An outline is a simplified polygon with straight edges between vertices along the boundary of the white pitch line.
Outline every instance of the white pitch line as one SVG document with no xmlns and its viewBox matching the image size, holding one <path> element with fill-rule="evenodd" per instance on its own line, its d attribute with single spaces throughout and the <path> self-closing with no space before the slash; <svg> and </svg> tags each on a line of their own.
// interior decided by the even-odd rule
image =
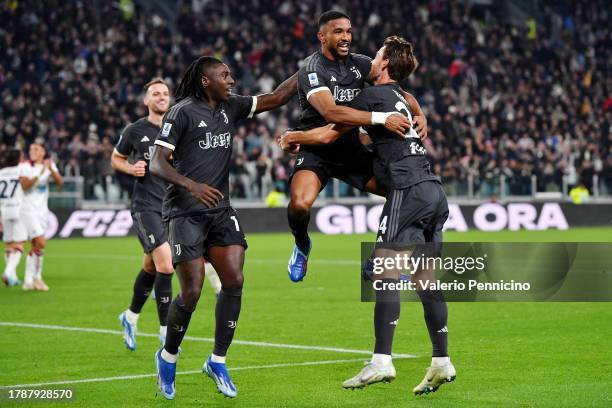
<svg viewBox="0 0 612 408">
<path fill-rule="evenodd" d="M 97 259 L 113 261 L 120 261 L 141 260 L 143 256 L 127 255 L 110 255 L 86 253 L 76 254 L 56 254 L 50 253 L 44 255 L 48 258 L 80 259 Z M 333 265 L 360 265 L 360 261 L 341 259 L 313 259 L 308 262 L 312 264 Z M 248 255 L 245 259 L 245 264 L 252 263 L 264 264 L 265 263 L 286 263 L 286 260 L 274 259 L 267 259 L 249 258 Z"/>
<path fill-rule="evenodd" d="M 104 382 L 126 380 L 138 379 L 156 377 L 156 374 L 139 374 L 133 375 L 94 378 L 75 380 L 56 381 L 52 382 L 40 383 L 21 384 L 0 386 L 0 389 L 15 388 L 25 388 L 49 386 L 87 383 Z M 363 359 L 346 359 L 344 360 L 328 360 L 304 362 L 295 363 L 273 364 L 266 365 L 237 367 L 233 368 L 228 368 L 229 371 L 237 371 L 263 369 L 280 368 L 306 366 L 324 365 L 363 361 Z M 186 375 L 202 373 L 201 369 L 189 371 L 177 372 L 176 375 Z"/>
<path fill-rule="evenodd" d="M 231 344 L 272 348 L 296 349 L 342 353 L 371 355 L 372 351 L 366 350 L 352 349 L 332 347 L 303 345 L 264 342 L 240 340 L 233 340 Z M 123 331 L 115 330 L 69 326 L 49 325 L 28 323 L 14 322 L 0 322 L 0 326 L 18 327 L 53 330 L 72 331 L 78 332 L 123 335 Z M 184 339 L 194 341 L 213 343 L 215 338 L 194 337 L 192 336 L 185 336 Z M 392 354 L 396 358 L 415 358 L 418 356 L 411 354 Z M 137 335 L 143 337 L 151 337 L 158 338 L 159 334 L 143 333 L 138 332 Z"/>
</svg>

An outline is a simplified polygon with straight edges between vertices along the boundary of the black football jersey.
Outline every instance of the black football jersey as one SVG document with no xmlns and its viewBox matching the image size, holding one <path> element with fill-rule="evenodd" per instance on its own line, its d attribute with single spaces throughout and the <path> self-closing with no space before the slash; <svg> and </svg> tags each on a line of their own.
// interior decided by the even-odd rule
<svg viewBox="0 0 612 408">
<path fill-rule="evenodd" d="M 258 98 L 232 95 L 227 102 L 222 103 L 215 108 L 209 107 L 206 103 L 194 98 L 187 98 L 174 105 L 164 116 L 162 127 L 155 144 L 171 149 L 173 153 L 173 165 L 179 173 L 199 183 L 204 183 L 221 191 L 225 198 L 214 209 L 229 206 L 229 172 L 232 152 L 233 138 L 236 131 L 236 122 L 254 115 Z M 186 189 L 170 184 L 167 196 L 168 217 L 172 218 L 183 215 L 195 214 L 211 210 L 192 196 Z"/>
<path fill-rule="evenodd" d="M 156 138 L 160 128 L 143 117 L 126 127 L 123 131 L 115 147 L 115 151 L 122 156 L 127 157 L 133 154 L 135 161 L 145 161 L 147 164 L 144 177 L 136 177 L 133 191 L 131 209 L 135 212 L 142 212 L 151 211 L 161 213 L 162 209 L 162 203 L 167 185 L 167 183 L 161 179 L 152 175 L 149 171 L 149 165 Z"/>
<path fill-rule="evenodd" d="M 326 125 L 326 121 L 316 109 L 309 104 L 308 99 L 314 93 L 328 89 L 331 93 L 337 105 L 347 105 L 355 98 L 364 87 L 371 68 L 371 59 L 364 55 L 351 53 L 346 59 L 334 61 L 327 59 L 320 49 L 305 59 L 303 66 L 298 70 L 298 94 L 301 110 L 299 130 L 306 130 Z M 357 133 L 353 131 L 352 135 L 346 135 L 335 142 L 325 146 L 302 146 L 301 149 L 311 151 L 325 157 L 334 155 L 334 153 L 346 148 L 352 148 L 360 145 Z"/>
<path fill-rule="evenodd" d="M 412 128 L 403 140 L 397 134 L 390 132 L 383 125 L 371 126 L 365 126 L 365 131 L 369 134 L 373 142 L 373 148 L 376 156 L 374 162 L 374 175 L 388 190 L 399 189 L 404 189 L 423 181 L 440 179 L 431 170 L 429 161 L 426 156 L 426 150 L 416 132 Z M 365 88 L 351 103 L 351 107 L 365 111 L 390 112 L 397 111 L 408 117 L 412 122 L 412 115 L 398 83 L 389 83 Z"/>
</svg>

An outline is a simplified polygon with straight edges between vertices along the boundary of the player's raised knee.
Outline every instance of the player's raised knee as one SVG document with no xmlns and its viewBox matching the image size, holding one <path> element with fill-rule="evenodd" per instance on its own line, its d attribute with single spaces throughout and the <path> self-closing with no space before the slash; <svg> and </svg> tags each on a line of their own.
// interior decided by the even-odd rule
<svg viewBox="0 0 612 408">
<path fill-rule="evenodd" d="M 312 206 L 314 201 L 304 196 L 297 196 L 290 199 L 289 207 L 291 211 L 305 214 L 309 212 Z"/>
</svg>

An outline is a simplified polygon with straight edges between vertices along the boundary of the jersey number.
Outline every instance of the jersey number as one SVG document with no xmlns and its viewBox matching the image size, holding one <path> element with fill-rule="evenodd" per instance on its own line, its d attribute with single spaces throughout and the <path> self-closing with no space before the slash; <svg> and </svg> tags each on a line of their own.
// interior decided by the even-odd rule
<svg viewBox="0 0 612 408">
<path fill-rule="evenodd" d="M 236 231 L 240 231 L 238 222 L 236 216 L 231 216 L 230 219 L 232 219 L 235 225 Z"/>
<path fill-rule="evenodd" d="M 380 224 L 379 229 L 382 233 L 383 236 L 386 232 L 387 228 L 387 216 L 384 216 L 381 221 Z"/>
<path fill-rule="evenodd" d="M 402 101 L 398 101 L 395 105 L 396 110 L 399 112 L 400 112 L 404 111 L 406 114 L 411 125 L 413 125 L 412 115 L 411 114 L 408 108 Z"/>
<path fill-rule="evenodd" d="M 0 199 L 4 199 L 11 198 L 14 196 L 18 183 L 19 185 L 19 180 L 0 180 Z M 9 190 L 10 188 L 10 194 L 7 194 L 7 190 Z M 9 186 L 10 183 L 12 183 L 12 187 Z"/>
</svg>

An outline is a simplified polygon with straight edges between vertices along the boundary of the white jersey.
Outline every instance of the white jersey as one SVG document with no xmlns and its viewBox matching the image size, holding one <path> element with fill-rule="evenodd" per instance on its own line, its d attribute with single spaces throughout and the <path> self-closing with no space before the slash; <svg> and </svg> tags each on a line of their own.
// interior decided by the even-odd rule
<svg viewBox="0 0 612 408">
<path fill-rule="evenodd" d="M 20 178 L 23 174 L 23 168 L 19 165 L 0 169 L 0 210 L 2 214 L 2 218 L 6 220 L 19 218 L 24 198 L 24 193 L 20 182 Z"/>
<path fill-rule="evenodd" d="M 24 199 L 22 208 L 22 212 L 31 213 L 46 213 L 48 210 L 49 180 L 51 173 L 49 169 L 43 164 L 35 164 L 28 161 L 20 164 L 22 168 L 22 175 L 30 179 L 39 176 L 36 184 L 28 190 L 24 192 Z M 53 162 L 53 170 L 57 172 L 57 168 Z"/>
</svg>

